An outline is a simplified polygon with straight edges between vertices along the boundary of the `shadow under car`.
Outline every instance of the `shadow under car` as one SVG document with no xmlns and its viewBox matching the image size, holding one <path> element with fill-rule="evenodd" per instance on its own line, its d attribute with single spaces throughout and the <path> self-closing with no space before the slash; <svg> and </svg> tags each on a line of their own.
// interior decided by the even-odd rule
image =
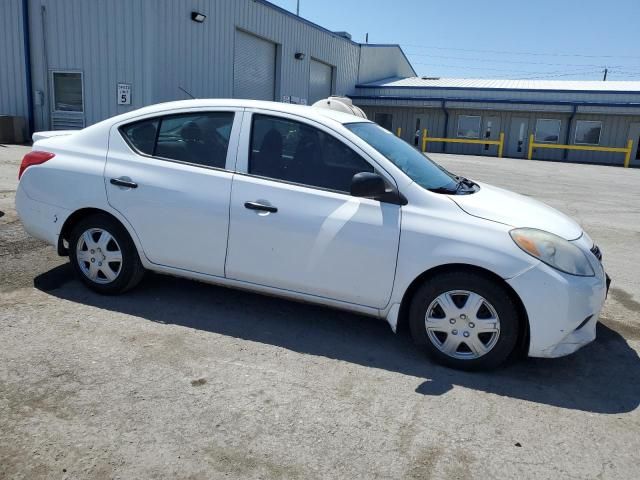
<svg viewBox="0 0 640 480">
<path fill-rule="evenodd" d="M 340 311 L 148 272 L 144 280 L 136 289 L 121 296 L 101 296 L 87 289 L 75 279 L 71 266 L 67 263 L 40 275 L 33 280 L 35 287 L 53 296 L 107 310 L 125 313 L 163 324 L 173 324 L 276 346 L 297 352 L 326 357 L 425 379 L 414 391 L 424 395 L 443 395 L 456 385 L 494 394 L 570 409 L 599 413 L 620 413 L 633 411 L 640 404 L 640 382 L 630 380 L 640 378 L 640 358 L 620 334 L 603 324 L 598 324 L 597 340 L 570 356 L 557 359 L 525 359 L 493 371 L 472 373 L 453 370 L 435 364 L 404 334 L 394 335 L 386 322 Z"/>
</svg>

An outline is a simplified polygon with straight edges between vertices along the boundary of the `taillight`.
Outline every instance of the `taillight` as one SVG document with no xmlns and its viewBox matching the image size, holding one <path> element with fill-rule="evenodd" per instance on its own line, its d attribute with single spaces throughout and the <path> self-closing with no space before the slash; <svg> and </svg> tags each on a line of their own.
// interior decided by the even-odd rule
<svg viewBox="0 0 640 480">
<path fill-rule="evenodd" d="M 31 151 L 23 157 L 23 159 L 19 169 L 18 179 L 20 179 L 26 169 L 31 166 L 36 165 L 42 164 L 49 160 L 55 156 L 55 154 L 49 152 L 39 151 Z"/>
</svg>

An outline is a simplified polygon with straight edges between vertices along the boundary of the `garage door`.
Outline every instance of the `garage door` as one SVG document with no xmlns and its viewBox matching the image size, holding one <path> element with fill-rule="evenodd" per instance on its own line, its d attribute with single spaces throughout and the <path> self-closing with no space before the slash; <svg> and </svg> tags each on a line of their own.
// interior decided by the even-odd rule
<svg viewBox="0 0 640 480">
<path fill-rule="evenodd" d="M 264 100 L 274 100 L 275 84 L 276 44 L 241 31 L 236 31 L 234 67 L 234 98 L 242 98 Z"/>
<path fill-rule="evenodd" d="M 332 94 L 332 67 L 324 63 L 311 59 L 310 66 L 309 93 L 309 103 L 311 104 L 321 99 L 326 98 Z"/>
</svg>

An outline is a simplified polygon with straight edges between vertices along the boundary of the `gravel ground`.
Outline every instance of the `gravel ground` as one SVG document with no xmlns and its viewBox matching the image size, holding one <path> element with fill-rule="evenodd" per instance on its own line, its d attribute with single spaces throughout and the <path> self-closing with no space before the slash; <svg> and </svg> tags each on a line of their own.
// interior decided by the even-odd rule
<svg viewBox="0 0 640 480">
<path fill-rule="evenodd" d="M 13 208 L 17 165 L 26 148 L 0 146 L 0 478 L 32 479 L 139 478 L 421 478 L 483 479 L 638 478 L 640 459 L 640 277 L 640 170 L 452 155 L 432 155 L 452 171 L 536 197 L 577 218 L 601 246 L 614 283 L 599 325 L 597 341 L 568 358 L 552 360 L 530 359 L 491 373 L 466 374 L 433 365 L 404 335 L 395 336 L 383 321 L 160 275 L 148 275 L 138 289 L 122 297 L 108 298 L 91 293 L 75 280 L 65 259 L 24 233 Z"/>
</svg>

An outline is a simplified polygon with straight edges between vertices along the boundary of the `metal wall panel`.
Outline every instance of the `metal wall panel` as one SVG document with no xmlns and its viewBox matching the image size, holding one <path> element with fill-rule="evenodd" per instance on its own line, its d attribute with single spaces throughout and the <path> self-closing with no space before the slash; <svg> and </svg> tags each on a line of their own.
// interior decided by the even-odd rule
<svg viewBox="0 0 640 480">
<path fill-rule="evenodd" d="M 1 0 L 0 5 L 0 115 L 23 116 L 26 122 L 28 111 L 27 94 L 25 70 L 22 13 L 21 0 Z"/>
<path fill-rule="evenodd" d="M 368 96 L 377 96 L 423 98 L 444 98 L 454 100 L 458 99 L 491 100 L 511 100 L 541 102 L 565 102 L 618 103 L 640 103 L 640 94 L 631 92 L 625 93 L 617 92 L 593 92 L 535 91 L 509 90 L 486 90 L 478 88 L 458 88 L 454 89 L 442 88 L 401 88 L 385 87 L 369 88 L 357 87 L 355 95 Z"/>
<path fill-rule="evenodd" d="M 80 0 L 30 0 L 30 20 L 32 51 L 33 88 L 44 95 L 44 104 L 35 106 L 36 129 L 51 129 L 52 91 L 52 71 L 78 71 L 83 73 L 84 107 L 84 124 L 89 125 L 105 118 L 143 106 L 151 102 L 153 72 L 149 66 L 158 62 L 153 56 L 154 50 L 147 48 L 155 42 L 149 35 L 148 28 L 155 28 L 156 11 L 154 2 L 147 0 L 132 2 L 125 0 L 109 0 L 98 2 L 88 2 Z M 118 82 L 132 85 L 131 105 L 117 105 L 117 86 Z"/>
<path fill-rule="evenodd" d="M 42 92 L 45 105 L 35 107 L 36 129 L 51 128 L 51 70 L 82 71 L 84 84 L 84 123 L 89 125 L 108 117 L 153 103 L 190 98 L 182 89 L 199 98 L 232 97 L 234 93 L 234 65 L 235 31 L 239 29 L 270 41 L 277 46 L 275 98 L 279 101 L 284 95 L 301 102 L 309 99 L 309 71 L 312 58 L 334 67 L 334 93 L 342 95 L 353 93 L 357 82 L 360 45 L 259 0 L 193 0 L 185 1 L 163 0 L 103 0 L 96 2 L 81 0 L 29 0 L 34 90 Z M 14 72 L 21 72 L 14 60 L 2 59 L 0 72 L 10 72 L 11 82 L 8 87 L 23 104 L 27 95 L 19 92 Z M 117 83 L 131 84 L 132 105 L 117 105 Z M 12 28 L 16 28 L 14 11 L 20 0 L 3 0 L 1 9 L 9 11 L 2 19 Z M 190 17 L 192 9 L 208 15 L 203 23 L 193 22 Z M 22 62 L 18 46 L 3 50 L 0 55 L 10 53 Z M 297 52 L 306 54 L 301 61 L 294 58 Z M 8 84 L 3 80 L 0 89 Z"/>
<path fill-rule="evenodd" d="M 234 98 L 241 98 L 274 101 L 276 73 L 276 44 L 239 30 L 235 34 L 234 75 Z"/>
<path fill-rule="evenodd" d="M 640 115 L 633 115 L 576 114 L 569 127 L 570 113 L 552 112 L 510 111 L 485 110 L 480 108 L 470 109 L 448 108 L 448 127 L 445 132 L 445 116 L 442 108 L 434 105 L 430 108 L 400 105 L 389 106 L 387 100 L 379 100 L 380 105 L 369 104 L 364 106 L 356 102 L 365 112 L 370 119 L 374 119 L 376 113 L 392 113 L 393 132 L 397 133 L 398 128 L 402 128 L 402 138 L 413 144 L 413 137 L 415 133 L 415 115 L 424 115 L 427 121 L 427 127 L 430 137 L 456 138 L 458 116 L 465 115 L 477 115 L 484 119 L 490 116 L 499 118 L 501 129 L 505 134 L 505 144 L 520 132 L 511 131 L 512 119 L 515 117 L 528 119 L 528 128 L 526 132 L 527 143 L 530 135 L 535 133 L 536 121 L 540 119 L 557 119 L 561 120 L 559 144 L 564 144 L 566 140 L 567 128 L 570 128 L 569 144 L 574 144 L 576 121 L 581 120 L 597 120 L 603 123 L 600 141 L 600 146 L 625 147 L 628 139 L 630 123 L 640 122 Z M 598 163 L 617 165 L 623 165 L 624 154 L 620 153 L 577 151 L 567 151 L 566 159 L 573 162 Z M 483 145 L 428 143 L 428 152 L 443 152 L 459 154 L 482 155 L 486 153 Z M 534 159 L 562 161 L 566 158 L 564 150 L 536 148 L 533 153 Z"/>
<path fill-rule="evenodd" d="M 326 98 L 332 94 L 332 86 L 333 68 L 327 64 L 311 59 L 310 63 L 309 86 L 309 104 L 312 104 L 317 101 Z"/>
<path fill-rule="evenodd" d="M 361 51 L 358 80 L 359 84 L 392 77 L 412 77 L 416 75 L 414 70 L 402 51 L 398 45 L 385 45 L 363 44 Z"/>
</svg>

